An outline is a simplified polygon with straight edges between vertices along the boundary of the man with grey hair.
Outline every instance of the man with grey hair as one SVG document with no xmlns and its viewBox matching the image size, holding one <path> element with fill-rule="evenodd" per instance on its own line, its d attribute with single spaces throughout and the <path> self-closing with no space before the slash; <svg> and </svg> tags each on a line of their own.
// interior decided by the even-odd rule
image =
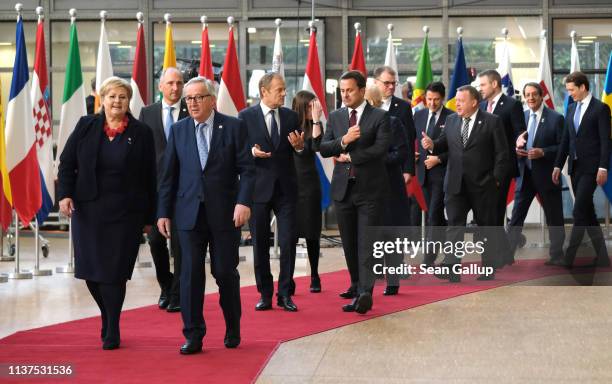
<svg viewBox="0 0 612 384">
<path fill-rule="evenodd" d="M 161 180 L 161 161 L 166 147 L 171 125 L 177 121 L 188 116 L 187 107 L 181 99 L 183 90 L 183 76 L 177 68 L 169 67 L 163 71 L 160 78 L 159 89 L 163 96 L 161 100 L 143 108 L 138 119 L 152 129 L 155 147 L 158 174 L 157 181 Z M 174 259 L 174 275 L 170 270 L 170 258 L 166 240 L 154 226 L 147 238 L 156 270 L 156 276 L 161 289 L 158 305 L 160 309 L 165 309 L 169 312 L 180 312 L 180 286 L 179 279 L 181 268 L 181 250 L 176 236 L 170 242 L 171 253 Z M 176 228 L 172 228 L 173 232 L 176 235 Z"/>
<path fill-rule="evenodd" d="M 253 160 L 250 156 L 246 126 L 242 121 L 215 111 L 216 95 L 211 81 L 201 77 L 190 79 L 185 88 L 185 101 L 188 106 L 190 116 L 172 125 L 163 161 L 158 200 L 158 230 L 165 238 L 171 238 L 171 225 L 175 222 L 182 251 L 183 261 L 181 273 L 181 312 L 183 323 L 183 331 L 186 341 L 180 350 L 180 354 L 192 354 L 202 351 L 202 340 L 206 332 L 203 309 L 205 274 L 205 258 L 209 244 L 211 273 L 219 288 L 220 302 L 226 325 L 224 343 L 227 348 L 236 348 L 240 342 L 240 323 L 241 311 L 239 274 L 237 269 L 239 260 L 240 227 L 246 223 L 250 216 L 255 175 Z"/>
</svg>

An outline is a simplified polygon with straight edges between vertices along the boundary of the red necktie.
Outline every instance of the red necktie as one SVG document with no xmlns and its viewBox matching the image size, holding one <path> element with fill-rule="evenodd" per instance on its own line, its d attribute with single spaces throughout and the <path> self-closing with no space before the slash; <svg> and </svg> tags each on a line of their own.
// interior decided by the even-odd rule
<svg viewBox="0 0 612 384">
<path fill-rule="evenodd" d="M 351 112 L 349 120 L 349 127 L 352 127 L 356 125 L 357 123 L 357 112 L 354 108 Z M 354 168 L 351 163 L 350 165 L 349 172 L 349 178 L 355 178 L 355 173 Z"/>
</svg>

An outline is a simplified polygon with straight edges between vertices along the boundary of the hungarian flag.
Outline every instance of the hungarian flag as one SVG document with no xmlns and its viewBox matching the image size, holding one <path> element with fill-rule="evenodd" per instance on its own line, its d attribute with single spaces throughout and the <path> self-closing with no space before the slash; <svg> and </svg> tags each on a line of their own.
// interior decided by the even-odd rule
<svg viewBox="0 0 612 384">
<path fill-rule="evenodd" d="M 55 169 L 57 174 L 57 167 L 59 164 L 59 159 L 63 150 L 67 140 L 81 117 L 87 114 L 85 102 L 85 93 L 83 83 L 77 31 L 75 20 L 74 16 L 71 20 L 69 48 L 62 102 L 59 133 L 57 141 L 57 145 L 56 164 Z"/>
<path fill-rule="evenodd" d="M 545 33 L 542 37 L 541 57 L 538 72 L 538 81 L 543 91 L 543 95 L 544 101 L 547 107 L 554 110 L 554 104 L 553 89 L 551 72 L 546 39 Z"/>
<path fill-rule="evenodd" d="M 426 107 L 425 98 L 425 91 L 428 85 L 433 81 L 433 77 L 429 52 L 428 47 L 428 36 L 426 33 L 423 43 L 419 59 L 419 62 L 417 70 L 417 75 L 414 90 L 413 89 L 412 106 L 413 112 L 415 112 Z"/>
<path fill-rule="evenodd" d="M 131 83 L 133 94 L 130 104 L 130 108 L 131 112 L 134 116 L 138 117 L 142 108 L 148 104 L 147 68 L 146 61 L 145 41 L 143 24 L 139 20 L 137 35 L 136 51 L 133 66 Z"/>
<path fill-rule="evenodd" d="M 19 218 L 24 226 L 28 226 L 40 208 L 42 202 L 40 172 L 37 156 L 36 136 L 32 114 L 31 91 L 22 16 L 18 15 L 16 30 L 16 51 L 6 121 L 6 147 L 11 150 L 7 152 L 7 165 L 11 187 L 12 201 Z"/>
<path fill-rule="evenodd" d="M 201 42 L 201 55 L 200 62 L 199 75 L 204 77 L 214 82 L 215 81 L 213 68 L 212 63 L 212 58 L 211 54 L 210 49 L 209 37 L 207 24 L 204 19 L 202 23 Z"/>
<path fill-rule="evenodd" d="M 456 112 L 456 100 L 455 100 L 457 89 L 465 85 L 469 85 L 469 80 L 463 47 L 461 35 L 457 40 L 456 48 L 457 54 L 452 77 L 451 79 L 446 106 L 448 108 Z"/>
<path fill-rule="evenodd" d="M 1 180 L 0 191 L 0 224 L 3 230 L 7 230 L 12 220 L 12 198 L 9 175 L 7 165 L 7 156 L 5 139 L 4 114 L 1 91 L 0 94 L 0 176 Z M 1 88 L 1 81 L 0 83 L 0 90 Z"/>
<path fill-rule="evenodd" d="M 349 68 L 351 70 L 355 70 L 360 71 L 367 78 L 367 72 L 363 50 L 361 35 L 360 30 L 356 28 L 356 31 L 354 49 L 352 59 Z"/>
<path fill-rule="evenodd" d="M 328 115 L 319 59 L 315 27 L 310 27 L 310 38 L 308 55 L 304 77 L 303 90 L 307 90 L 316 95 L 320 102 L 324 113 L 321 117 L 321 121 L 325 128 Z M 330 184 L 333 172 L 334 164 L 332 158 L 323 158 L 317 151 L 316 166 L 319 176 L 322 194 L 321 207 L 322 210 L 326 209 L 331 203 L 330 188 Z"/>
<path fill-rule="evenodd" d="M 106 79 L 113 76 L 113 71 L 107 35 L 105 27 L 106 11 L 101 11 L 101 23 L 96 70 L 96 94 L 94 108 L 94 112 L 98 112 L 101 105 L 100 95 L 101 86 Z"/>
<path fill-rule="evenodd" d="M 237 116 L 239 111 L 246 107 L 244 92 L 242 86 L 238 60 L 234 38 L 233 27 L 230 25 L 229 32 L 228 46 L 223 67 L 223 71 L 218 94 L 217 109 L 221 113 L 232 116 Z"/>
<path fill-rule="evenodd" d="M 36 48 L 31 95 L 33 110 L 34 125 L 36 136 L 37 157 L 40 171 L 42 204 L 40 209 L 37 214 L 37 219 L 39 223 L 44 222 L 53 206 L 55 199 L 55 189 L 53 169 L 52 119 L 50 114 L 50 110 L 48 78 L 48 72 L 46 62 L 44 27 L 44 21 L 41 14 L 38 21 L 36 40 Z"/>
</svg>

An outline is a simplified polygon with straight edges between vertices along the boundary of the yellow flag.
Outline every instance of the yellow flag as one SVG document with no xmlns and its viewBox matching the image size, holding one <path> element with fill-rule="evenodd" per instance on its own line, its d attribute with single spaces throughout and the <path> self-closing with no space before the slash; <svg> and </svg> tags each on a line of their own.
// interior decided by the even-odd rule
<svg viewBox="0 0 612 384">
<path fill-rule="evenodd" d="M 9 175 L 7 164 L 6 154 L 5 130 L 4 121 L 5 121 L 3 108 L 1 90 L 0 92 L 0 176 L 2 185 L 0 191 L 0 223 L 4 230 L 6 230 L 10 224 L 12 216 L 11 205 L 12 207 L 12 196 Z M 0 90 L 2 88 L 0 83 Z"/>
<path fill-rule="evenodd" d="M 173 39 L 173 35 L 171 23 L 167 21 L 166 25 L 165 42 L 165 49 L 163 67 L 164 70 L 170 67 L 177 67 L 176 61 L 176 57 Z"/>
</svg>

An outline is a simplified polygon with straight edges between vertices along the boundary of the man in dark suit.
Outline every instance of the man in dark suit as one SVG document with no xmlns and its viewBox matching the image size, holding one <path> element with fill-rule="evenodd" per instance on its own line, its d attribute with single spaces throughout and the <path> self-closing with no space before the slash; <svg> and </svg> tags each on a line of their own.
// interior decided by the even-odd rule
<svg viewBox="0 0 612 384">
<path fill-rule="evenodd" d="M 518 137 L 516 144 L 516 150 L 520 175 L 516 180 L 516 187 L 512 215 L 508 229 L 508 237 L 510 242 L 512 255 L 514 255 L 522 228 L 530 206 L 536 194 L 544 210 L 551 241 L 549 253 L 551 259 L 545 263 L 550 266 L 562 259 L 563 253 L 562 247 L 565 238 L 561 186 L 554 184 L 549 176 L 552 172 L 563 130 L 563 116 L 543 105 L 543 91 L 539 83 L 527 83 L 523 89 L 523 94 L 529 109 L 523 113 L 529 129 Z"/>
<path fill-rule="evenodd" d="M 291 297 L 295 288 L 292 284 L 296 253 L 296 218 L 297 184 L 293 153 L 302 151 L 304 147 L 303 134 L 298 133 L 298 120 L 296 112 L 283 107 L 286 93 L 284 79 L 277 73 L 268 73 L 262 77 L 259 83 L 261 102 L 240 112 L 238 116 L 247 126 L 252 155 L 255 160 L 256 176 L 252 218 L 248 224 L 252 235 L 254 256 L 254 266 L 257 288 L 262 297 L 255 307 L 257 311 L 271 309 L 274 286 L 270 266 L 270 212 L 273 211 L 276 217 L 276 227 L 280 249 L 280 270 L 278 282 L 277 305 L 288 311 L 297 312 L 297 307 Z"/>
<path fill-rule="evenodd" d="M 385 111 L 370 106 L 364 99 L 366 83 L 364 76 L 359 71 L 347 71 L 340 77 L 340 90 L 345 107 L 330 113 L 327 128 L 321 143 L 320 152 L 323 157 L 337 157 L 331 184 L 331 196 L 334 201 L 339 229 L 351 282 L 349 290 L 340 296 L 353 299 L 352 303 L 342 307 L 345 312 L 355 311 L 362 314 L 370 310 L 372 306 L 372 292 L 374 283 L 372 249 L 367 243 L 366 235 L 367 227 L 380 225 L 383 208 L 383 201 L 389 191 L 389 185 L 385 162 L 391 139 L 389 119 Z"/>
<path fill-rule="evenodd" d="M 484 227 L 484 233 L 490 232 L 489 227 L 495 225 L 496 212 L 490 208 L 497 203 L 501 182 L 507 178 L 511 165 L 509 160 L 508 149 L 500 118 L 496 116 L 478 109 L 480 95 L 473 86 L 462 86 L 457 90 L 456 99 L 457 113 L 448 116 L 445 123 L 445 128 L 439 138 L 434 141 L 427 135 L 423 135 L 422 146 L 436 154 L 448 152 L 448 163 L 444 182 L 445 200 L 448 219 L 447 241 L 455 243 L 463 240 L 467 214 L 472 209 L 478 227 Z M 460 263 L 460 258 L 449 252 L 445 258 L 444 265 L 449 267 L 449 272 L 437 276 L 458 283 L 461 277 L 449 266 Z M 482 266 L 487 267 L 498 268 L 501 264 L 489 243 L 485 243 L 482 258 Z M 492 280 L 495 273 L 479 275 L 478 280 Z"/>
<path fill-rule="evenodd" d="M 511 165 L 511 172 L 507 175 L 505 179 L 500 181 L 499 195 L 496 211 L 498 215 L 496 225 L 502 229 L 505 224 L 506 216 L 507 197 L 512 178 L 519 177 L 515 145 L 518 135 L 526 130 L 522 104 L 517 100 L 502 93 L 502 82 L 500 74 L 494 70 L 486 70 L 479 74 L 480 93 L 481 93 L 483 100 L 480 104 L 480 109 L 488 112 L 500 117 L 506 138 Z M 497 249 L 506 265 L 510 265 L 514 263 L 513 255 L 510 251 L 510 245 L 504 231 L 500 230 L 498 238 L 498 244 Z"/>
<path fill-rule="evenodd" d="M 431 154 L 419 144 L 419 155 L 417 163 L 417 173 L 418 181 L 423 190 L 428 208 L 426 220 L 427 228 L 427 238 L 436 241 L 444 241 L 444 232 L 442 227 L 446 226 L 446 220 L 444 214 L 444 193 L 443 186 L 448 154 L 443 152 L 438 155 Z M 440 82 L 433 82 L 426 88 L 425 97 L 427 108 L 417 111 L 414 116 L 417 137 L 421 137 L 424 133 L 434 141 L 442 134 L 447 116 L 454 112 L 443 106 L 445 95 L 445 86 Z M 424 264 L 432 267 L 437 256 L 433 249 L 424 255 Z"/>
<path fill-rule="evenodd" d="M 185 103 L 181 100 L 183 89 L 183 76 L 178 69 L 171 67 L 163 71 L 159 83 L 159 88 L 163 96 L 162 100 L 143 108 L 140 113 L 139 120 L 147 125 L 152 129 L 155 146 L 158 175 L 157 180 L 161 181 L 162 167 L 162 160 L 166 146 L 171 126 L 174 122 L 189 116 Z M 172 229 L 174 238 L 170 241 L 172 255 L 174 259 L 174 274 L 170 271 L 169 254 L 166 240 L 154 226 L 148 236 L 148 241 L 155 267 L 157 280 L 161 289 L 158 305 L 160 309 L 165 309 L 169 312 L 180 312 L 180 302 L 179 293 L 180 289 L 181 253 L 175 224 Z"/>
<path fill-rule="evenodd" d="M 176 222 L 183 259 L 181 275 L 181 312 L 184 326 L 183 331 L 186 341 L 180 350 L 181 354 L 193 354 L 202 350 L 202 340 L 206 332 L 203 309 L 205 275 L 204 270 L 206 251 L 210 243 L 211 272 L 219 288 L 220 302 L 226 325 L 224 343 L 227 348 L 236 348 L 240 342 L 240 323 L 241 311 L 239 274 L 237 269 L 239 258 L 240 228 L 250 217 L 255 173 L 249 150 L 246 127 L 241 120 L 213 111 L 216 101 L 215 89 L 212 82 L 202 77 L 195 77 L 185 85 L 185 97 L 191 117 L 173 124 L 164 156 L 158 203 L 158 231 L 168 239 L 171 235 L 171 220 Z"/>
<path fill-rule="evenodd" d="M 557 264 L 572 267 L 577 251 L 584 236 L 585 228 L 588 233 L 596 252 L 597 256 L 593 261 L 593 266 L 609 266 L 610 262 L 602 231 L 596 216 L 593 201 L 593 195 L 597 185 L 601 186 L 605 184 L 608 176 L 607 172 L 609 159 L 609 144 L 611 128 L 610 109 L 607 105 L 594 98 L 590 92 L 588 78 L 582 72 L 574 72 L 566 77 L 565 82 L 566 89 L 575 102 L 568 107 L 565 119 L 565 128 L 552 175 L 554 184 L 559 184 L 560 173 L 569 154 L 569 161 L 568 170 L 571 178 L 575 199 L 573 212 L 574 222 L 564 260 Z"/>
</svg>

